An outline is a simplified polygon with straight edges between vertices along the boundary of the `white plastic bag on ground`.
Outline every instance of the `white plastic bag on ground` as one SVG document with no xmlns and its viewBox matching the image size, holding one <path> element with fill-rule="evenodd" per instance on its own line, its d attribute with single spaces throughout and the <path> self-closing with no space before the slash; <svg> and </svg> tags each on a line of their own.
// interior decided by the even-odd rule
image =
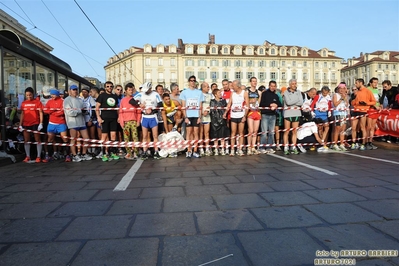
<svg viewBox="0 0 399 266">
<path fill-rule="evenodd" d="M 160 142 L 164 142 L 160 145 L 167 147 L 162 148 L 162 146 L 159 152 L 160 156 L 166 158 L 169 154 L 174 153 L 176 153 L 180 151 L 182 151 L 186 148 L 181 144 L 176 144 L 172 142 L 180 141 L 184 141 L 184 139 L 180 133 L 176 131 L 174 131 L 167 133 L 168 134 L 163 133 L 158 136 L 158 141 Z"/>
</svg>

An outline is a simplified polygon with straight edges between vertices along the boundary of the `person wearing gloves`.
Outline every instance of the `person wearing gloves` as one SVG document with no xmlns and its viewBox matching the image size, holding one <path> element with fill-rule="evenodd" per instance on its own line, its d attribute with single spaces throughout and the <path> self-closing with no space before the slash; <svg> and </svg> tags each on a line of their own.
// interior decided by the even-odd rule
<svg viewBox="0 0 399 266">
<path fill-rule="evenodd" d="M 69 97 L 65 98 L 63 106 L 67 125 L 68 126 L 71 139 L 70 142 L 71 146 L 72 160 L 74 162 L 79 162 L 83 160 L 91 160 L 92 158 L 90 155 L 86 154 L 87 150 L 87 146 L 84 145 L 82 149 L 82 156 L 79 156 L 76 151 L 75 140 L 78 136 L 78 131 L 83 139 L 88 139 L 89 137 L 88 132 L 86 126 L 84 115 L 87 110 L 86 110 L 82 99 L 78 97 L 78 87 L 75 85 L 71 85 L 69 91 Z M 84 144 L 88 144 L 85 140 Z"/>
<path fill-rule="evenodd" d="M 33 88 L 29 87 L 25 89 L 25 96 L 26 100 L 22 102 L 21 107 L 22 113 L 21 111 L 19 131 L 23 132 L 24 138 L 24 145 L 26 156 L 26 158 L 22 161 L 27 163 L 31 161 L 30 156 L 30 144 L 28 143 L 31 139 L 31 132 L 26 131 L 29 130 L 34 131 L 34 137 L 35 141 L 39 143 L 41 142 L 40 137 L 39 131 L 43 129 L 43 116 L 42 105 L 40 101 L 34 98 L 34 92 Z M 37 163 L 41 163 L 42 144 L 36 144 L 37 152 L 37 157 L 35 161 Z"/>
</svg>

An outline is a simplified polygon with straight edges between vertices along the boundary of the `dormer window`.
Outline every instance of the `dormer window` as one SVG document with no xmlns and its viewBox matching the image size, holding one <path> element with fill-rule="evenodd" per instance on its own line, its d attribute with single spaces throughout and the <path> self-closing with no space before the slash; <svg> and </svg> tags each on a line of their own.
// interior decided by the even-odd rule
<svg viewBox="0 0 399 266">
<path fill-rule="evenodd" d="M 214 47 L 212 47 L 211 52 L 212 54 L 216 54 L 216 48 Z"/>
<path fill-rule="evenodd" d="M 276 49 L 272 48 L 270 53 L 271 55 L 275 55 L 275 50 Z"/>
<path fill-rule="evenodd" d="M 262 48 L 259 49 L 259 54 L 263 55 L 264 53 L 264 49 Z"/>
<path fill-rule="evenodd" d="M 223 50 L 224 55 L 225 54 L 228 54 L 228 48 L 226 46 Z"/>
</svg>

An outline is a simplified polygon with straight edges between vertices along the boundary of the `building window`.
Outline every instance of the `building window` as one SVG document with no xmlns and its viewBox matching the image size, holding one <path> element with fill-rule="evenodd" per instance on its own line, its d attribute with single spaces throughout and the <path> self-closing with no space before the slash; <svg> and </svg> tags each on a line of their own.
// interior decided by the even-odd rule
<svg viewBox="0 0 399 266">
<path fill-rule="evenodd" d="M 296 79 L 297 77 L 296 76 L 296 72 L 292 72 L 292 77 L 291 75 L 292 79 Z"/>
<path fill-rule="evenodd" d="M 21 62 L 21 67 L 28 67 L 28 61 L 25 61 L 25 60 Z"/>
<path fill-rule="evenodd" d="M 235 60 L 234 66 L 237 67 L 241 67 L 241 60 Z"/>
<path fill-rule="evenodd" d="M 264 54 L 264 49 L 262 48 L 259 49 L 259 54 Z"/>
<path fill-rule="evenodd" d="M 323 52 L 323 57 L 326 57 L 327 55 L 325 49 Z"/>
<path fill-rule="evenodd" d="M 145 64 L 146 66 L 150 66 L 151 64 L 151 59 L 150 58 L 146 58 L 145 60 Z"/>
<path fill-rule="evenodd" d="M 323 67 L 326 68 L 327 68 L 327 62 L 323 62 Z"/>
<path fill-rule="evenodd" d="M 307 61 L 304 61 L 303 64 L 304 67 L 307 67 Z"/>
<path fill-rule="evenodd" d="M 188 58 L 185 62 L 186 66 L 193 66 L 194 65 L 193 61 L 194 62 L 193 60 L 189 59 Z"/>
<path fill-rule="evenodd" d="M 264 67 L 265 65 L 265 61 L 263 60 L 259 60 L 258 65 L 260 67 Z"/>
<path fill-rule="evenodd" d="M 276 80 L 277 78 L 276 72 L 271 72 L 270 75 L 270 79 L 272 80 Z"/>
<path fill-rule="evenodd" d="M 266 78 L 266 73 L 264 72 L 259 72 L 258 75 L 258 77 L 260 81 L 264 81 Z"/>
<path fill-rule="evenodd" d="M 253 67 L 253 60 L 248 60 L 247 63 L 247 67 Z"/>
<path fill-rule="evenodd" d="M 247 78 L 248 80 L 254 76 L 253 73 L 254 72 L 247 72 Z"/>
<path fill-rule="evenodd" d="M 306 56 L 307 55 L 306 50 L 303 50 L 302 52 L 302 56 Z"/>
<path fill-rule="evenodd" d="M 202 81 L 206 79 L 206 72 L 204 71 L 199 71 L 198 74 L 199 81 L 200 80 Z"/>
<path fill-rule="evenodd" d="M 271 50 L 271 55 L 275 55 L 275 49 L 273 47 Z"/>
<path fill-rule="evenodd" d="M 230 60 L 224 60 L 222 61 L 223 67 L 229 67 L 230 65 Z"/>
<path fill-rule="evenodd" d="M 158 66 L 163 66 L 163 58 L 159 58 L 158 61 Z"/>
<path fill-rule="evenodd" d="M 294 56 L 292 55 L 296 55 L 296 50 L 294 49 L 291 50 L 291 55 Z"/>
<path fill-rule="evenodd" d="M 327 79 L 327 73 L 323 73 L 323 81 L 326 81 Z"/>
<path fill-rule="evenodd" d="M 284 67 L 285 67 L 286 63 L 285 61 L 281 61 L 281 66 Z"/>
<path fill-rule="evenodd" d="M 146 79 L 147 81 L 151 81 L 151 73 L 150 72 L 146 72 Z"/>
<path fill-rule="evenodd" d="M 199 53 L 202 54 L 206 53 L 205 52 L 205 48 L 204 47 L 200 47 L 199 49 Z"/>
<path fill-rule="evenodd" d="M 336 74 L 335 73 L 331 73 L 331 79 L 334 80 L 336 79 Z"/>
<path fill-rule="evenodd" d="M 11 60 L 9 62 L 9 67 L 14 67 L 15 63 L 15 61 Z"/>
<path fill-rule="evenodd" d="M 206 61 L 202 59 L 198 60 L 198 66 L 206 66 Z"/>
<path fill-rule="evenodd" d="M 48 83 L 52 83 L 53 81 L 53 73 L 47 73 L 47 79 Z M 94 84 L 96 83 L 91 82 Z"/>
<path fill-rule="evenodd" d="M 319 68 L 319 62 L 315 62 L 315 67 L 318 68 Z"/>
<path fill-rule="evenodd" d="M 394 70 L 396 70 L 396 65 L 394 63 L 392 66 L 393 71 Z"/>
<path fill-rule="evenodd" d="M 247 50 L 247 54 L 252 55 L 253 54 L 252 49 L 253 48 L 248 48 Z"/>
<path fill-rule="evenodd" d="M 381 69 L 381 64 L 378 64 L 378 69 Z"/>
<path fill-rule="evenodd" d="M 218 60 L 211 60 L 210 64 L 211 62 L 211 66 L 218 66 Z"/>
<path fill-rule="evenodd" d="M 225 79 L 229 79 L 229 72 L 222 72 L 222 78 Z"/>
<path fill-rule="evenodd" d="M 188 79 L 189 77 L 194 75 L 194 72 L 192 71 L 186 71 L 185 74 L 185 78 Z"/>
<path fill-rule="evenodd" d="M 285 80 L 286 78 L 286 72 L 282 72 L 281 75 L 282 80 Z"/>
<path fill-rule="evenodd" d="M 296 61 L 292 61 L 292 66 L 295 67 L 296 67 Z"/>
<path fill-rule="evenodd" d="M 392 82 L 393 80 L 396 84 L 397 79 L 396 81 L 396 74 L 392 74 Z"/>
<path fill-rule="evenodd" d="M 308 80 L 308 75 L 305 71 L 305 73 L 303 73 L 303 80 L 306 80 L 304 81 Z"/>
<path fill-rule="evenodd" d="M 386 70 L 390 69 L 389 68 L 389 65 L 387 63 L 386 65 Z"/>
<path fill-rule="evenodd" d="M 276 61 L 272 60 L 270 63 L 270 67 L 276 67 Z"/>
<path fill-rule="evenodd" d="M 176 66 L 176 59 L 175 58 L 171 58 L 171 66 Z"/>
<path fill-rule="evenodd" d="M 241 72 L 239 71 L 237 72 L 235 72 L 235 79 L 241 79 Z"/>
<path fill-rule="evenodd" d="M 238 47 L 236 47 L 235 50 L 235 54 L 241 54 L 241 49 Z"/>
<path fill-rule="evenodd" d="M 27 79 L 25 80 L 30 79 L 30 73 L 28 72 L 22 72 L 18 75 L 23 79 Z"/>
<path fill-rule="evenodd" d="M 224 54 L 228 54 L 228 48 L 226 46 L 223 51 Z"/>
<path fill-rule="evenodd" d="M 211 76 L 212 82 L 217 82 L 218 76 L 218 72 L 211 72 Z"/>
<path fill-rule="evenodd" d="M 193 48 L 192 47 L 188 47 L 187 49 L 187 53 L 192 53 L 193 52 Z"/>
<path fill-rule="evenodd" d="M 320 79 L 319 74 L 320 73 L 315 73 L 315 79 L 318 80 Z"/>
<path fill-rule="evenodd" d="M 335 68 L 335 62 L 332 62 L 331 64 L 332 68 Z"/>
<path fill-rule="evenodd" d="M 285 49 L 281 49 L 281 55 L 285 55 L 286 51 L 285 53 Z"/>
<path fill-rule="evenodd" d="M 216 54 L 216 48 L 214 47 L 213 46 L 211 50 L 212 54 Z"/>
</svg>

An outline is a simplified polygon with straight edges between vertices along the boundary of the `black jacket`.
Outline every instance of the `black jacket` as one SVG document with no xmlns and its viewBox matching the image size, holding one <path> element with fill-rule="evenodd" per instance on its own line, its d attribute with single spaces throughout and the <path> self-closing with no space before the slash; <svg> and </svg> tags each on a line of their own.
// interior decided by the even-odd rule
<svg viewBox="0 0 399 266">
<path fill-rule="evenodd" d="M 261 94 L 261 98 L 259 106 L 262 107 L 270 107 L 270 104 L 274 103 L 278 105 L 278 107 L 282 107 L 282 104 L 279 99 L 278 95 L 274 92 L 273 92 L 268 89 Z M 266 109 L 261 109 L 261 113 L 264 114 L 271 115 L 275 115 L 277 108 L 276 110 Z"/>
</svg>

